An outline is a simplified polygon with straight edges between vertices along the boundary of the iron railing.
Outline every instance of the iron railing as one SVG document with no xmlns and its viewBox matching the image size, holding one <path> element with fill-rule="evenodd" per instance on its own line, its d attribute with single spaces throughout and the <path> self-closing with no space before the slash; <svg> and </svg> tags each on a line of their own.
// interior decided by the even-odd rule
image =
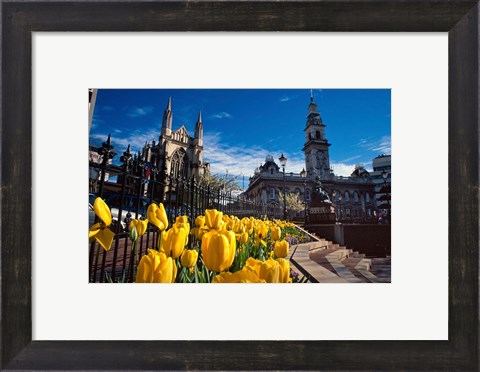
<svg viewBox="0 0 480 372">
<path fill-rule="evenodd" d="M 129 146 L 120 158 L 120 165 L 109 164 L 114 155 L 113 149 L 109 137 L 98 151 L 103 160 L 99 163 L 90 162 L 90 174 L 94 174 L 95 178 L 90 180 L 90 194 L 92 201 L 96 196 L 104 199 L 112 212 L 113 223 L 109 228 L 116 234 L 110 250 L 106 251 L 94 241 L 90 243 L 89 260 L 89 282 L 119 281 L 132 282 L 136 263 L 132 254 L 131 243 L 129 239 L 129 224 L 132 219 L 145 219 L 149 203 L 163 203 L 171 226 L 177 216 L 187 216 L 191 227 L 195 227 L 195 220 L 198 215 L 203 215 L 206 209 L 216 209 L 228 215 L 234 215 L 240 218 L 253 216 L 257 218 L 282 218 L 282 208 L 252 201 L 226 190 L 201 183 L 193 177 L 188 179 L 160 170 L 157 164 L 151 164 L 139 155 L 132 156 Z M 146 253 L 148 248 L 158 248 L 159 231 L 150 225 L 147 231 L 136 243 L 139 258 Z M 195 238 L 190 235 L 189 242 L 191 247 L 195 242 Z M 116 176 L 116 182 L 106 181 L 107 174 L 110 180 Z M 99 219 L 90 221 L 91 225 Z"/>
</svg>

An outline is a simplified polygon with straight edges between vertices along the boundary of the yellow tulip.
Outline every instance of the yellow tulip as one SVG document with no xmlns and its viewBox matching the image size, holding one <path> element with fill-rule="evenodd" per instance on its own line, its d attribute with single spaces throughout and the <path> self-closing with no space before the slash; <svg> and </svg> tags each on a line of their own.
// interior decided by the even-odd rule
<svg viewBox="0 0 480 372">
<path fill-rule="evenodd" d="M 271 228 L 271 239 L 274 241 L 278 241 L 280 239 L 281 235 L 281 231 L 280 227 L 276 226 L 275 226 Z"/>
<path fill-rule="evenodd" d="M 191 268 L 192 267 L 196 264 L 198 257 L 198 252 L 199 251 L 186 249 L 182 254 L 181 257 L 181 263 L 183 267 Z"/>
<path fill-rule="evenodd" d="M 263 262 L 250 257 L 246 262 L 244 269 L 255 271 L 259 278 L 264 280 L 268 283 L 278 283 L 280 279 L 281 275 L 281 269 L 280 264 L 276 261 L 270 258 Z"/>
<path fill-rule="evenodd" d="M 188 217 L 186 216 L 178 216 L 176 219 L 175 226 L 185 228 L 185 229 L 187 233 L 187 237 L 190 232 L 190 225 L 188 221 Z"/>
<path fill-rule="evenodd" d="M 171 257 L 166 257 L 165 254 L 152 249 L 148 249 L 148 254 L 143 256 L 137 268 L 136 279 L 136 283 L 173 283 L 175 280 L 177 272 L 177 268 L 175 263 Z"/>
<path fill-rule="evenodd" d="M 196 227 L 192 229 L 190 233 L 195 235 L 198 239 L 202 239 L 203 235 L 207 232 L 208 232 L 208 227 L 207 229 L 206 226 L 204 228 L 200 228 Z"/>
<path fill-rule="evenodd" d="M 283 258 L 287 256 L 288 256 L 289 250 L 289 245 L 288 241 L 284 240 L 280 241 L 275 242 L 274 247 L 274 251 L 277 258 Z"/>
<path fill-rule="evenodd" d="M 219 272 L 223 271 L 229 268 L 232 264 L 235 256 L 236 244 L 235 234 L 231 231 L 224 230 L 220 231 L 212 230 L 202 236 L 202 254 L 204 262 L 208 269 L 212 271 Z"/>
<path fill-rule="evenodd" d="M 195 223 L 198 228 L 203 228 L 205 224 L 205 217 L 203 216 L 199 216 L 195 219 Z"/>
<path fill-rule="evenodd" d="M 279 264 L 281 269 L 281 273 L 280 277 L 279 282 L 283 283 L 287 283 L 290 282 L 290 263 L 288 260 L 281 258 L 279 258 L 276 260 Z"/>
<path fill-rule="evenodd" d="M 212 282 L 213 283 L 265 283 L 265 280 L 260 279 L 255 272 L 249 270 L 245 270 L 241 270 L 234 273 L 227 272 L 216 275 Z"/>
<path fill-rule="evenodd" d="M 109 208 L 107 205 L 101 198 L 97 197 L 94 202 L 94 206 L 93 204 L 95 214 L 100 218 L 107 227 L 111 225 L 112 219 L 111 213 Z"/>
<path fill-rule="evenodd" d="M 131 232 L 131 236 L 130 237 L 132 241 L 135 241 L 140 237 L 145 234 L 146 231 L 148 226 L 148 220 L 145 220 L 135 219 L 130 222 L 129 227 Z M 135 228 L 135 233 L 134 231 Z"/>
<path fill-rule="evenodd" d="M 268 226 L 264 223 L 259 223 L 256 228 L 256 232 L 260 239 L 262 239 L 266 237 L 268 233 Z"/>
<path fill-rule="evenodd" d="M 222 229 L 224 223 L 223 220 L 223 213 L 218 211 L 214 209 L 208 210 L 208 208 L 205 212 L 205 222 L 208 227 L 208 228 L 218 230 Z"/>
<path fill-rule="evenodd" d="M 161 231 L 163 231 L 168 228 L 168 219 L 166 215 L 166 212 L 162 203 L 161 202 L 158 206 L 154 203 L 150 204 L 147 210 L 147 217 L 148 221 L 154 225 Z"/>
<path fill-rule="evenodd" d="M 239 243 L 244 244 L 248 242 L 249 236 L 247 233 L 240 233 L 242 234 L 237 234 L 236 237 L 239 242 Z"/>
<path fill-rule="evenodd" d="M 115 234 L 108 228 L 112 222 L 112 218 L 111 213 L 109 208 L 106 204 L 101 198 L 97 197 L 94 203 L 94 211 L 97 216 L 101 219 L 102 223 L 96 223 L 90 227 L 89 232 L 89 240 L 91 241 L 96 240 L 105 251 L 108 251 L 111 247 Z"/>
<path fill-rule="evenodd" d="M 188 235 L 184 227 L 178 227 L 174 225 L 171 229 L 163 233 L 163 240 L 162 249 L 168 257 L 172 257 L 174 259 L 178 258 L 182 253 L 188 241 Z"/>
</svg>

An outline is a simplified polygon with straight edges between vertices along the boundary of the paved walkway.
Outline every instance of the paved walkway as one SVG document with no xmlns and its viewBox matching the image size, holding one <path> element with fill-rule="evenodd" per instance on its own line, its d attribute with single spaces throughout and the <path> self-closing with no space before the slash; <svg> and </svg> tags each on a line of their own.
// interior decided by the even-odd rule
<svg viewBox="0 0 480 372">
<path fill-rule="evenodd" d="M 319 240 L 294 246 L 291 246 L 289 258 L 292 265 L 292 269 L 298 271 L 311 282 L 322 283 L 387 283 L 391 281 L 390 257 L 384 258 L 367 259 L 364 255 L 320 238 Z"/>
</svg>

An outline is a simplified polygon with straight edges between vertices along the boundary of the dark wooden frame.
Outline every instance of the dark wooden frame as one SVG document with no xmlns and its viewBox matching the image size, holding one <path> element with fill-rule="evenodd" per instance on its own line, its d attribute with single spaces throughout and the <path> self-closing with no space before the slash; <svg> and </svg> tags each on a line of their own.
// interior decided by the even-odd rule
<svg viewBox="0 0 480 372">
<path fill-rule="evenodd" d="M 477 0 L 389 1 L 349 0 L 273 2 L 269 1 L 217 2 L 213 1 L 195 2 L 138 2 L 62 1 L 58 2 L 2 0 L 2 98 L 1 151 L 1 367 L 5 369 L 113 369 L 279 369 L 302 370 L 308 369 L 423 370 L 477 370 L 479 345 L 478 277 L 479 259 L 478 191 L 479 159 L 478 145 L 479 83 L 479 9 Z M 449 31 L 449 341 L 349 341 L 207 342 L 179 341 L 171 342 L 99 341 L 32 341 L 31 276 L 31 184 L 32 179 L 31 35 L 35 31 L 393 31 Z M 427 174 L 426 189 L 434 185 Z M 439 208 L 447 207 L 446 201 L 438 200 Z"/>
</svg>

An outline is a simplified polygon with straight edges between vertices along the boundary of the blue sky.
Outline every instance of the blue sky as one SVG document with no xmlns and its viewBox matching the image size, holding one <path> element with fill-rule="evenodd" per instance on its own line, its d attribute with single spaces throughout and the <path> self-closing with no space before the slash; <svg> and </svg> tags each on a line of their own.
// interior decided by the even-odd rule
<svg viewBox="0 0 480 372">
<path fill-rule="evenodd" d="M 286 171 L 299 173 L 304 166 L 304 156 L 301 150 L 305 141 L 304 131 L 310 98 L 310 89 L 167 89 L 158 90 L 102 89 L 98 91 L 90 135 L 90 143 L 100 145 L 111 132 L 113 145 L 120 155 L 130 143 L 134 150 L 140 149 L 146 141 L 158 140 L 164 110 L 170 96 L 172 100 L 173 131 L 184 124 L 189 134 L 193 136 L 195 123 L 201 109 L 204 128 L 204 161 L 210 162 L 212 173 L 235 175 L 245 175 L 246 180 L 270 153 L 276 160 L 283 153 L 288 159 Z M 363 164 L 367 169 L 371 169 L 372 159 L 378 155 L 391 153 L 391 95 L 389 89 L 314 89 L 313 94 L 326 128 L 326 135 L 330 144 L 330 161 L 336 175 L 348 176 L 353 171 L 355 164 Z M 118 162 L 119 154 L 113 161 Z"/>
</svg>

